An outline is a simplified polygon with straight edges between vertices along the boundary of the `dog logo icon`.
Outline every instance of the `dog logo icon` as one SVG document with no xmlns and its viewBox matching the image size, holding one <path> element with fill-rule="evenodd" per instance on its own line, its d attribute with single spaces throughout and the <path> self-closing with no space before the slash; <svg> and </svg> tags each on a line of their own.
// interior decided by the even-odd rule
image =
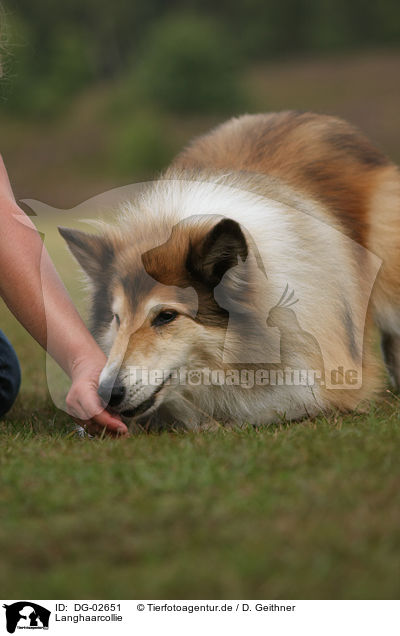
<svg viewBox="0 0 400 636">
<path fill-rule="evenodd" d="M 8 633 L 13 634 L 17 628 L 20 629 L 48 629 L 50 616 L 51 612 L 47 609 L 37 604 L 30 601 L 20 601 L 9 605 L 4 604 L 3 606 L 6 611 L 6 626 Z"/>
</svg>

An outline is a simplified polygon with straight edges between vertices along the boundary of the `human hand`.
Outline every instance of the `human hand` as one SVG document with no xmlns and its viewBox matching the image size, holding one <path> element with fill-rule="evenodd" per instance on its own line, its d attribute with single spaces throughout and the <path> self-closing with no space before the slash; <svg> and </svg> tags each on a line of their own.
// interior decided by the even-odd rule
<svg viewBox="0 0 400 636">
<path fill-rule="evenodd" d="M 75 363 L 71 372 L 72 384 L 66 399 L 67 412 L 90 434 L 99 434 L 104 431 L 113 436 L 127 436 L 129 435 L 127 426 L 122 422 L 118 415 L 109 413 L 104 407 L 100 398 L 97 393 L 99 376 L 105 363 L 105 358 L 99 349 L 100 354 L 97 358 L 92 355 L 86 357 L 82 360 Z"/>
<path fill-rule="evenodd" d="M 106 357 L 91 336 L 68 296 L 60 279 L 43 247 L 43 243 L 36 232 L 26 232 L 26 228 L 35 229 L 31 221 L 16 204 L 3 159 L 0 154 L 0 223 L 2 230 L 0 237 L 0 270 L 7 272 L 7 276 L 0 277 L 0 294 L 16 317 L 33 336 L 52 356 L 71 378 L 72 384 L 66 399 L 67 412 L 91 433 L 107 432 L 112 435 L 128 436 L 128 429 L 118 416 L 107 412 L 97 393 L 99 375 L 106 362 Z M 42 299 L 46 298 L 46 308 Z"/>
</svg>

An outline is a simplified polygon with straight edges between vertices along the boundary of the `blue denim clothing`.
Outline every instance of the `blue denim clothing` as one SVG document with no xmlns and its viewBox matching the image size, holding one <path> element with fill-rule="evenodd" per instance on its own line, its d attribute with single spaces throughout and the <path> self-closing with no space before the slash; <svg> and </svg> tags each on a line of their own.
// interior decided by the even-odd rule
<svg viewBox="0 0 400 636">
<path fill-rule="evenodd" d="M 21 372 L 19 362 L 16 354 L 11 344 L 2 331 L 0 329 L 0 417 L 4 415 L 12 406 L 17 396 L 20 387 L 21 379 Z"/>
</svg>

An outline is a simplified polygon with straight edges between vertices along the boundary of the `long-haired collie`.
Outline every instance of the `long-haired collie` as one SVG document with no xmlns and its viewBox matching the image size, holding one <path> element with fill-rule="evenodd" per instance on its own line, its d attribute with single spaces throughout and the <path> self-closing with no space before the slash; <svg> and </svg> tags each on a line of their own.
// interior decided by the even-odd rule
<svg viewBox="0 0 400 636">
<path fill-rule="evenodd" d="M 384 358 L 394 385 L 400 385 L 400 174 L 397 168 L 356 129 L 337 118 L 309 113 L 286 112 L 243 116 L 229 121 L 189 144 L 160 178 L 143 189 L 135 199 L 123 204 L 117 223 L 101 227 L 97 235 L 64 228 L 59 229 L 90 281 L 92 289 L 92 331 L 109 358 L 100 376 L 99 394 L 111 410 L 143 422 L 161 421 L 195 427 L 206 422 L 266 424 L 285 418 L 293 420 L 336 409 L 349 411 L 377 394 L 382 387 L 383 368 L 374 343 L 374 322 L 380 330 Z"/>
</svg>

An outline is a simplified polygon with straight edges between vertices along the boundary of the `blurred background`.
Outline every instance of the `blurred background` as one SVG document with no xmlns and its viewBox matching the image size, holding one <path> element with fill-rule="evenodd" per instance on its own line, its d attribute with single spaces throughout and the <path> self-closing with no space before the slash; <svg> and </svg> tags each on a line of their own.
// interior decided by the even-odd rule
<svg viewBox="0 0 400 636">
<path fill-rule="evenodd" d="M 17 198 L 32 197 L 66 208 L 109 188 L 154 176 L 192 136 L 202 133 L 219 122 L 235 114 L 293 108 L 314 110 L 343 116 L 362 128 L 392 159 L 400 162 L 400 5 L 397 0 L 382 0 L 372 3 L 361 0 L 221 0 L 216 3 L 209 0 L 113 0 L 72 0 L 62 3 L 51 0 L 2 0 L 1 29 L 3 68 L 0 99 L 1 148 Z"/>
</svg>

